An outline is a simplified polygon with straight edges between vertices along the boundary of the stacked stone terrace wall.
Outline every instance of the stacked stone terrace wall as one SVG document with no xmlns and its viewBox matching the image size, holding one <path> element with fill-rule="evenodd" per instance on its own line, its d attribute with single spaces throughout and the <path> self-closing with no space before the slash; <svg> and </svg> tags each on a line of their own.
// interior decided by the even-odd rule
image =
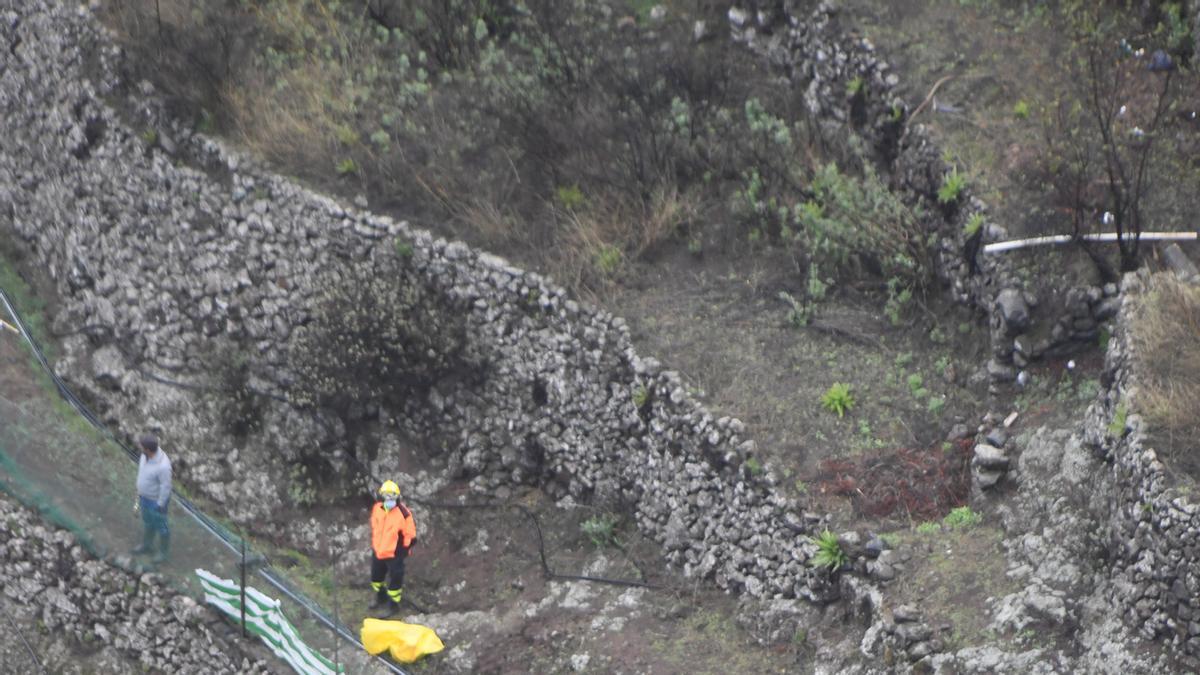
<svg viewBox="0 0 1200 675">
<path fill-rule="evenodd" d="M 988 206 L 966 187 L 953 208 L 938 203 L 937 194 L 945 176 L 952 171 L 928 128 L 920 123 L 931 111 L 916 112 L 917 104 L 896 95 L 902 80 L 868 38 L 856 36 L 834 5 L 826 1 L 811 3 L 792 0 L 746 0 L 728 12 L 734 38 L 765 55 L 774 64 L 785 71 L 803 94 L 807 108 L 835 138 L 846 126 L 858 133 L 888 170 L 892 188 L 907 202 L 924 206 L 923 236 L 936 235 L 938 242 L 936 274 L 954 300 L 989 317 L 993 354 L 986 368 L 995 391 L 1012 382 L 1029 361 L 1063 356 L 1095 344 L 1100 326 L 1111 319 L 1116 286 L 1071 288 L 1059 312 L 1039 310 L 1039 298 L 1027 289 L 1007 256 L 983 254 L 983 245 L 1008 240 L 1008 230 L 988 216 Z M 974 235 L 967 235 L 965 224 L 976 214 L 984 216 L 984 224 Z M 856 80 L 863 84 L 850 93 L 849 83 Z"/>
<path fill-rule="evenodd" d="M 728 14 L 734 37 L 769 57 L 774 64 L 787 70 L 796 86 L 802 87 L 809 110 L 828 124 L 851 124 L 890 168 L 892 187 L 909 201 L 933 207 L 924 225 L 940 238 L 938 274 L 955 300 L 989 317 L 993 352 L 986 366 L 993 393 L 1014 380 L 1030 361 L 1063 357 L 1096 344 L 1102 330 L 1112 330 L 1104 381 L 1110 383 L 1081 425 L 1085 437 L 1110 464 L 1118 488 L 1110 514 L 1097 514 L 1111 538 L 1114 587 L 1128 609 L 1127 619 L 1148 638 L 1165 637 L 1195 654 L 1200 644 L 1200 506 L 1168 487 L 1163 465 L 1147 442 L 1140 417 L 1130 416 L 1128 433 L 1118 440 L 1105 433 L 1119 403 L 1130 394 L 1128 308 L 1122 310 L 1124 293 L 1140 289 L 1138 278 L 1128 276 L 1124 284 L 1082 285 L 1065 290 L 1063 306 L 1046 312 L 1003 256 L 983 255 L 982 244 L 1008 239 L 1007 229 L 987 219 L 975 242 L 965 237 L 963 225 L 973 213 L 987 214 L 987 204 L 969 195 L 963 208 L 946 212 L 936 208 L 936 194 L 944 175 L 951 170 L 926 127 L 915 123 L 905 131 L 896 124 L 894 112 L 913 113 L 912 106 L 894 93 L 901 81 L 867 38 L 849 36 L 834 6 L 827 2 L 805 3 L 788 0 L 744 0 Z M 974 464 L 977 486 L 987 489 L 998 483 L 1004 471 L 981 471 L 978 455 Z M 857 78 L 866 84 L 862 101 L 847 95 L 849 82 Z M 979 434 L 977 450 L 996 442 L 987 428 Z M 1194 20 L 1200 27 L 1200 8 Z"/>
<path fill-rule="evenodd" d="M 1107 385 L 1087 412 L 1083 439 L 1107 464 L 1118 490 L 1109 501 L 1110 511 L 1100 515 L 1109 541 L 1114 593 L 1124 602 L 1127 622 L 1138 628 L 1146 639 L 1161 638 L 1185 649 L 1189 654 L 1200 655 L 1200 507 L 1193 493 L 1174 487 L 1167 468 L 1150 438 L 1146 421 L 1139 415 L 1126 412 L 1137 407 L 1138 385 L 1133 366 L 1136 346 L 1129 340 L 1129 328 L 1134 320 L 1130 304 L 1125 302 L 1107 353 L 1103 380 Z M 1146 289 L 1144 276 L 1130 274 L 1123 280 L 1122 297 L 1135 297 Z M 1122 429 L 1120 416 L 1127 415 Z"/>
<path fill-rule="evenodd" d="M 692 575 L 753 596 L 827 598 L 829 584 L 806 564 L 813 548 L 804 535 L 814 527 L 772 490 L 771 479 L 745 464 L 754 449 L 737 419 L 715 418 L 690 396 L 678 375 L 635 353 L 622 320 L 574 301 L 550 282 L 493 256 L 337 202 L 252 166 L 244 158 L 171 122 L 146 84 L 133 91 L 117 76 L 120 57 L 87 10 L 34 0 L 0 14 L 0 233 L 19 239 L 53 281 L 59 299 L 55 328 L 66 337 L 60 369 L 127 429 L 159 425 L 171 433 L 216 434 L 195 415 L 192 392 L 161 387 L 162 380 L 196 381 L 204 376 L 202 355 L 215 344 L 243 350 L 254 387 L 268 395 L 263 432 L 240 451 L 195 444 L 175 443 L 184 480 L 243 519 L 274 512 L 286 499 L 272 479 L 337 436 L 285 402 L 291 336 L 313 308 L 322 271 L 341 260 L 363 260 L 401 242 L 412 247 L 411 264 L 449 311 L 464 311 L 470 329 L 468 351 L 486 356 L 487 366 L 472 383 L 447 383 L 404 411 L 382 411 L 412 432 L 444 439 L 449 462 L 484 491 L 515 483 L 544 484 L 553 494 L 628 507 L 641 531 L 664 544 L 668 559 Z M 120 115 L 107 101 L 125 99 Z"/>
</svg>

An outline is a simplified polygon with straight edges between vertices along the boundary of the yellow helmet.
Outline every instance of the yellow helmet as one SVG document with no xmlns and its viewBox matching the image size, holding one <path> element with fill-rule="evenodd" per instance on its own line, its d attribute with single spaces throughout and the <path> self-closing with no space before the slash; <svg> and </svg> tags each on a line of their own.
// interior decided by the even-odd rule
<svg viewBox="0 0 1200 675">
<path fill-rule="evenodd" d="M 400 497 L 400 490 L 397 484 L 391 480 L 386 480 L 379 489 L 379 495 L 385 498 L 389 497 L 396 498 Z"/>
</svg>

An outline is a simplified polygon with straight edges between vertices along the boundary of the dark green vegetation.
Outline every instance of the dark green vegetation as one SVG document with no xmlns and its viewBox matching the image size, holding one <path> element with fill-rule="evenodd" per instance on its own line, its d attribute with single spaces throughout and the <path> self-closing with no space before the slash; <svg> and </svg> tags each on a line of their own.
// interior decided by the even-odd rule
<svg viewBox="0 0 1200 675">
<path fill-rule="evenodd" d="M 892 196 L 871 168 L 870 155 L 838 132 L 820 131 L 801 111 L 800 92 L 755 56 L 726 37 L 724 4 L 695 0 L 666 3 L 666 18 L 651 19 L 643 3 L 542 0 L 480 0 L 241 2 L 166 0 L 155 5 L 115 5 L 108 17 L 160 88 L 170 94 L 179 114 L 202 130 L 224 132 L 280 169 L 336 190 L 367 195 L 371 205 L 466 239 L 553 273 L 557 280 L 577 290 L 603 288 L 621 275 L 623 267 L 667 241 L 696 253 L 747 239 L 786 249 L 810 291 L 802 302 L 819 301 L 826 286 L 847 274 L 874 276 L 877 291 L 897 296 L 925 288 L 931 244 L 916 226 L 918 214 Z M 695 21 L 706 21 L 706 35 L 695 38 Z"/>
<path fill-rule="evenodd" d="M 817 551 L 810 561 L 811 566 L 826 569 L 831 572 L 837 571 L 848 562 L 848 557 L 839 543 L 837 535 L 827 529 L 814 537 L 810 538 L 811 542 L 817 547 Z"/>
</svg>

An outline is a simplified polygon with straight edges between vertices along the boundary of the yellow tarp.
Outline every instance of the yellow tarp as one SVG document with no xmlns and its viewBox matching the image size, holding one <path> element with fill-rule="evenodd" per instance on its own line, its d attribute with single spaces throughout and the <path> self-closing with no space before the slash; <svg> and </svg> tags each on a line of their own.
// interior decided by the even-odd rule
<svg viewBox="0 0 1200 675">
<path fill-rule="evenodd" d="M 391 621 L 368 618 L 363 621 L 361 632 L 362 642 L 368 652 L 374 656 L 387 650 L 393 659 L 401 663 L 413 663 L 424 656 L 442 651 L 445 647 L 434 631 L 428 627 L 396 621 Z"/>
</svg>

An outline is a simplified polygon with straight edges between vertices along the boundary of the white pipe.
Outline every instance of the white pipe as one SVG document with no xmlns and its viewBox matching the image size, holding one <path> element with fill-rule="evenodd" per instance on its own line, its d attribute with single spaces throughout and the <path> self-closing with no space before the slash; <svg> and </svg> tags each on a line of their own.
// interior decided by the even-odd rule
<svg viewBox="0 0 1200 675">
<path fill-rule="evenodd" d="M 983 248 L 983 253 L 997 253 L 1039 245 L 1067 243 L 1074 240 L 1073 235 L 1053 235 L 986 244 Z M 1139 240 L 1148 241 L 1193 241 L 1199 238 L 1197 232 L 1142 232 Z M 1113 242 L 1118 240 L 1117 233 L 1083 234 L 1082 239 L 1089 241 L 1104 242 Z M 1125 238 L 1133 238 L 1133 234 L 1126 234 Z"/>
</svg>

